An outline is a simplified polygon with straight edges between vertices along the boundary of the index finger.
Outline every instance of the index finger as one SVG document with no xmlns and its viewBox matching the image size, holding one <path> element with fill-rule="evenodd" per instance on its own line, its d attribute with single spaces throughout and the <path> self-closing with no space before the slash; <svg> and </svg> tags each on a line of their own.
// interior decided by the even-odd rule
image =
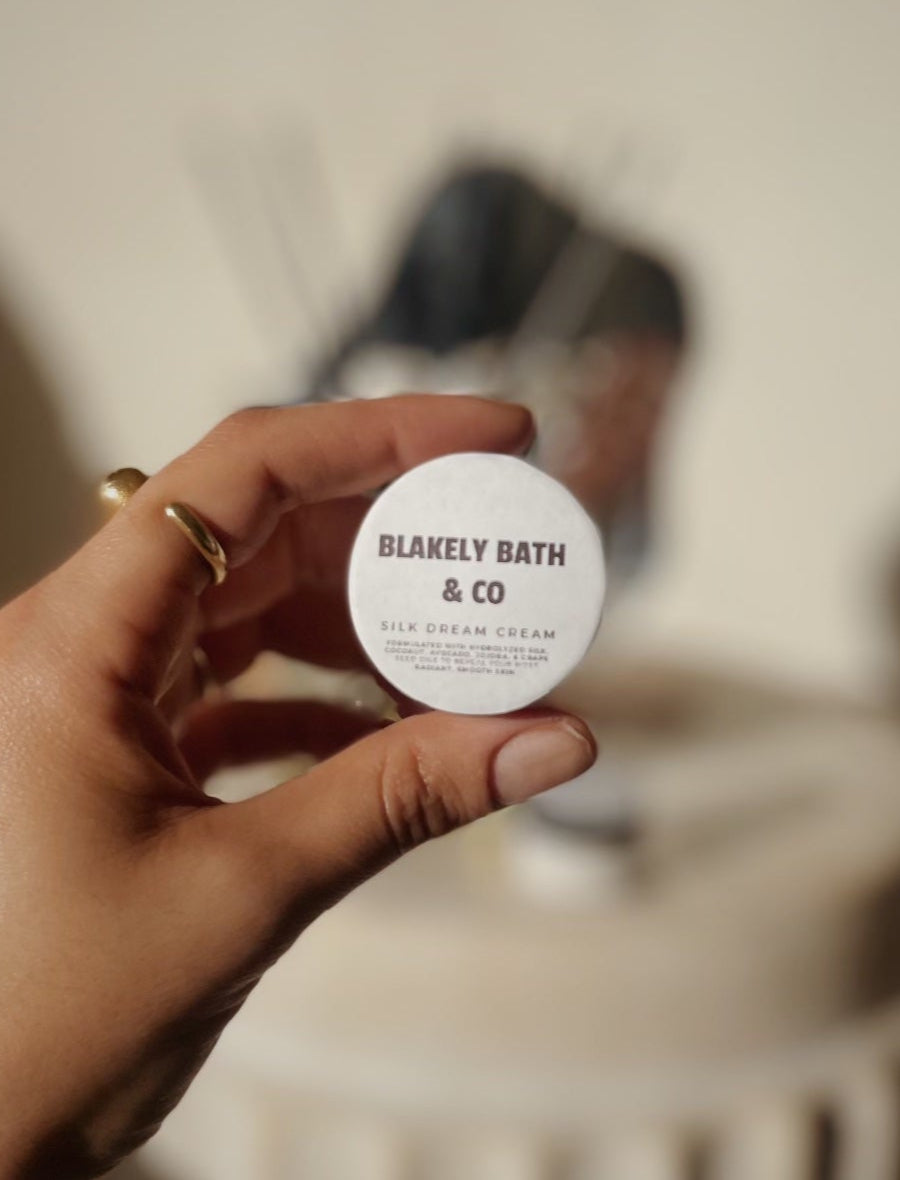
<svg viewBox="0 0 900 1180">
<path fill-rule="evenodd" d="M 196 551 L 164 515 L 165 504 L 182 501 L 204 521 L 223 545 L 232 570 L 250 562 L 284 515 L 307 503 L 373 490 L 425 460 L 457 450 L 516 451 L 525 448 L 533 432 L 530 414 L 522 407 L 475 398 L 411 395 L 379 400 L 241 411 L 223 422 L 193 448 L 146 482 L 127 504 L 59 573 L 56 584 L 78 587 L 78 632 L 87 643 L 86 656 L 103 656 L 111 673 L 143 692 L 156 695 L 181 642 L 196 619 L 198 597 L 209 584 L 209 572 Z"/>
</svg>

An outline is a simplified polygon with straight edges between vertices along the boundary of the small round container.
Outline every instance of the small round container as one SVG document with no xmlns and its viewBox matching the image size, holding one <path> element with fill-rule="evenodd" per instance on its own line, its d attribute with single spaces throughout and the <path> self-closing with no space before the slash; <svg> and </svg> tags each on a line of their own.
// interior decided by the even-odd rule
<svg viewBox="0 0 900 1180">
<path fill-rule="evenodd" d="M 549 693 L 584 658 L 599 625 L 605 589 L 603 546 L 595 524 L 567 489 L 523 460 L 493 453 L 462 453 L 444 456 L 408 471 L 378 497 L 364 520 L 355 541 L 349 569 L 349 603 L 356 633 L 375 668 L 405 696 L 437 709 L 466 714 L 501 714 L 525 707 Z"/>
</svg>

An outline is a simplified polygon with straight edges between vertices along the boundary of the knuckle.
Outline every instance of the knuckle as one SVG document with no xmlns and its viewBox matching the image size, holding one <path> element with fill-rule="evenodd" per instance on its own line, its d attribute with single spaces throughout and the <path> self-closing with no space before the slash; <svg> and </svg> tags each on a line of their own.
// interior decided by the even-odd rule
<svg viewBox="0 0 900 1180">
<path fill-rule="evenodd" d="M 485 813 L 490 808 L 472 799 L 449 769 L 425 749 L 413 741 L 391 751 L 385 759 L 380 776 L 381 805 L 388 834 L 397 852 L 401 854 L 427 841 L 451 832 Z"/>
<path fill-rule="evenodd" d="M 270 407 L 242 407 L 224 418 L 215 429 L 215 433 L 226 436 L 243 436 L 249 431 L 253 431 L 274 412 Z"/>
<path fill-rule="evenodd" d="M 245 448 L 249 440 L 256 436 L 262 412 L 254 408 L 242 408 L 232 412 L 220 420 L 188 451 L 174 462 L 173 467 L 182 465 L 190 469 L 192 465 L 209 461 L 222 453 Z"/>
</svg>

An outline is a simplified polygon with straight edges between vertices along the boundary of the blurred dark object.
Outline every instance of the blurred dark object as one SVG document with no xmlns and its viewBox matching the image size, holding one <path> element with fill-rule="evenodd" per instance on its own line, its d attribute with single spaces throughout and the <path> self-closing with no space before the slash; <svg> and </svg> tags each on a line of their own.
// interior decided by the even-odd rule
<svg viewBox="0 0 900 1180">
<path fill-rule="evenodd" d="M 558 302 L 572 308 L 568 287 L 578 284 L 584 294 L 560 329 L 548 316 L 537 334 L 574 343 L 587 337 L 641 334 L 663 338 L 680 347 L 686 335 L 684 302 L 674 276 L 662 263 L 619 242 L 614 235 L 584 224 L 572 203 L 547 193 L 525 173 L 506 167 L 478 166 L 457 169 L 428 198 L 400 252 L 400 259 L 373 313 L 353 328 L 316 374 L 312 389 L 312 400 L 334 395 L 342 364 L 358 350 L 376 344 L 421 348 L 439 357 L 479 340 L 507 341 L 520 331 L 536 301 L 552 285 Z M 582 275 L 586 268 L 598 280 L 585 288 Z"/>
<path fill-rule="evenodd" d="M 549 191 L 520 168 L 481 164 L 458 166 L 427 198 L 398 252 L 398 259 L 373 310 L 355 319 L 311 371 L 308 397 L 315 401 L 381 396 L 400 389 L 440 392 L 465 391 L 512 398 L 529 406 L 536 418 L 538 443 L 532 457 L 538 466 L 564 483 L 603 529 L 612 582 L 623 583 L 640 567 L 651 548 L 651 488 L 658 438 L 688 333 L 684 296 L 671 268 L 629 242 L 620 231 L 590 223 L 573 199 Z"/>
<path fill-rule="evenodd" d="M 8 600 L 51 570 L 87 533 L 91 522 L 89 490 L 69 451 L 55 408 L 53 392 L 32 347 L 4 304 L 0 300 L 0 468 L 3 493 L 0 497 L 0 604 Z"/>
</svg>

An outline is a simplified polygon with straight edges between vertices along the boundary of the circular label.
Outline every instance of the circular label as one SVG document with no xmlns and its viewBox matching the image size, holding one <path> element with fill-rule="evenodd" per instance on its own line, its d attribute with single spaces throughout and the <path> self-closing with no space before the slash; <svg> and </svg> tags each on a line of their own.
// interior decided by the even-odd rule
<svg viewBox="0 0 900 1180">
<path fill-rule="evenodd" d="M 598 628 L 605 589 L 604 553 L 596 526 L 571 493 L 555 480 L 520 459 L 498 454 L 464 453 L 441 457 L 407 472 L 381 494 L 364 519 L 354 545 L 349 572 L 349 602 L 355 630 L 367 654 L 380 673 L 404 695 L 437 709 L 466 714 L 506 713 L 537 701 L 561 681 L 582 660 Z"/>
</svg>

